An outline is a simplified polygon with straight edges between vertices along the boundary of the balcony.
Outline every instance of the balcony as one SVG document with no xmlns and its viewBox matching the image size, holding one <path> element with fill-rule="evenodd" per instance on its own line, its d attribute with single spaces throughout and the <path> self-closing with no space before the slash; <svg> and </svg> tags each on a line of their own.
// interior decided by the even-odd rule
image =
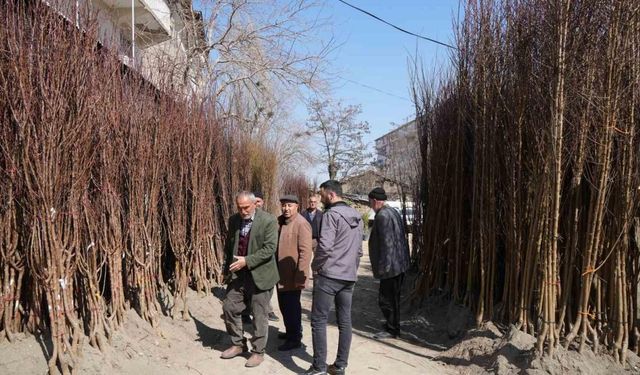
<svg viewBox="0 0 640 375">
<path fill-rule="evenodd" d="M 134 22 L 135 39 L 133 43 L 136 47 L 143 49 L 170 39 L 172 34 L 171 10 L 165 0 L 99 0 L 94 2 L 95 5 L 100 2 L 104 4 L 102 8 L 114 16 L 115 27 L 123 31 L 122 36 L 125 40 L 132 42 L 131 28 Z"/>
</svg>

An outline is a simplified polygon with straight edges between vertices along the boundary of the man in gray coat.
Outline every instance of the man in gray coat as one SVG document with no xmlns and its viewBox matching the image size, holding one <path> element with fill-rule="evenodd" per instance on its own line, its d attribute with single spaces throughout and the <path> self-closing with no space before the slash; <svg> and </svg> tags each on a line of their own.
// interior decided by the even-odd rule
<svg viewBox="0 0 640 375">
<path fill-rule="evenodd" d="M 314 275 L 313 297 L 311 319 L 313 350 L 313 365 L 303 374 L 310 375 L 322 375 L 327 373 L 327 342 L 326 329 L 330 308 L 334 303 L 339 331 L 338 349 L 335 362 L 328 369 L 331 374 L 344 374 L 347 366 L 352 336 L 351 313 L 352 297 L 362 251 L 363 222 L 360 214 L 342 200 L 342 187 L 338 181 L 328 180 L 320 185 L 321 197 L 325 210 L 322 219 L 317 247 L 311 267 Z"/>
<path fill-rule="evenodd" d="M 386 193 L 383 188 L 376 187 L 369 194 L 369 205 L 376 213 L 369 240 L 369 255 L 374 278 L 380 279 L 379 292 L 379 305 L 386 320 L 385 330 L 373 336 L 378 339 L 397 337 L 400 332 L 400 301 L 401 289 L 405 273 L 410 265 L 410 256 L 408 243 L 406 239 L 403 220 L 397 211 L 385 204 L 387 199 Z"/>
</svg>

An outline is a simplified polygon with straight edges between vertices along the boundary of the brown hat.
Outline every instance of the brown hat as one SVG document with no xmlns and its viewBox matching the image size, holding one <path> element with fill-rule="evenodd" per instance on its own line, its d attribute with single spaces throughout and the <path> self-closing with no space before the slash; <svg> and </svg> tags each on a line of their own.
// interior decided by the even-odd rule
<svg viewBox="0 0 640 375">
<path fill-rule="evenodd" d="M 368 195 L 369 198 L 381 201 L 386 201 L 387 197 L 386 193 L 384 189 L 380 187 L 375 187 Z"/>
<path fill-rule="evenodd" d="M 288 194 L 286 195 L 285 195 L 280 198 L 280 202 L 283 203 L 291 202 L 294 203 L 299 204 L 299 200 L 297 196 L 292 194 Z"/>
</svg>

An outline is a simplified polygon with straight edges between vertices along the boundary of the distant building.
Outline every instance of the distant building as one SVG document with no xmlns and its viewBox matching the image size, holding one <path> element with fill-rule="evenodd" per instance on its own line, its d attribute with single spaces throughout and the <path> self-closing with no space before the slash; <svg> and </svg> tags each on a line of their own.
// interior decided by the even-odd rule
<svg viewBox="0 0 640 375">
<path fill-rule="evenodd" d="M 406 194 L 411 195 L 413 187 L 417 185 L 421 166 L 420 149 L 417 125 L 415 119 L 400 126 L 375 140 L 376 158 L 375 164 L 380 174 L 385 180 L 393 182 L 396 186 Z"/>
<path fill-rule="evenodd" d="M 375 165 L 383 172 L 405 157 L 411 156 L 408 153 L 415 151 L 416 146 L 418 146 L 418 136 L 416 122 L 414 119 L 381 136 L 375 140 L 375 147 L 377 155 Z"/>
<path fill-rule="evenodd" d="M 376 158 L 374 162 L 375 169 L 371 169 L 345 179 L 341 181 L 343 185 L 343 191 L 347 194 L 351 195 L 351 199 L 360 199 L 366 202 L 368 192 L 374 187 L 379 186 L 384 188 L 390 200 L 400 200 L 403 193 L 410 201 L 414 188 L 418 183 L 420 168 L 420 149 L 416 121 L 412 120 L 383 135 L 375 140 Z"/>
<path fill-rule="evenodd" d="M 81 29 L 86 8 L 97 17 L 100 43 L 117 51 L 124 64 L 137 70 L 148 80 L 155 85 L 169 87 L 190 94 L 200 94 L 203 89 L 203 71 L 206 66 L 207 59 L 205 31 L 201 12 L 193 10 L 192 0 L 70 0 L 63 1 L 50 0 L 46 2 Z"/>
<path fill-rule="evenodd" d="M 360 200 L 364 202 L 368 202 L 368 193 L 375 187 L 383 187 L 390 199 L 397 199 L 398 192 L 397 187 L 378 172 L 374 170 L 368 170 L 361 173 L 346 178 L 341 181 L 343 192 L 354 200 Z"/>
</svg>

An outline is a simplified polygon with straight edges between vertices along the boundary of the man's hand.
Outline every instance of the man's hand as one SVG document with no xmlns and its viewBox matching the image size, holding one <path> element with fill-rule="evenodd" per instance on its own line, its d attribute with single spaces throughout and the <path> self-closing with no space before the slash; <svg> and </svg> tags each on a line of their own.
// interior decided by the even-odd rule
<svg viewBox="0 0 640 375">
<path fill-rule="evenodd" d="M 296 282 L 295 287 L 298 289 L 305 289 L 306 285 L 305 282 Z"/>
<path fill-rule="evenodd" d="M 245 257 L 240 256 L 236 256 L 235 259 L 236 259 L 230 266 L 229 270 L 232 272 L 236 272 L 246 267 L 246 261 Z"/>
<path fill-rule="evenodd" d="M 306 278 L 303 272 L 299 270 L 294 278 L 294 284 L 296 288 L 300 289 L 304 289 L 305 287 L 306 282 Z"/>
</svg>

